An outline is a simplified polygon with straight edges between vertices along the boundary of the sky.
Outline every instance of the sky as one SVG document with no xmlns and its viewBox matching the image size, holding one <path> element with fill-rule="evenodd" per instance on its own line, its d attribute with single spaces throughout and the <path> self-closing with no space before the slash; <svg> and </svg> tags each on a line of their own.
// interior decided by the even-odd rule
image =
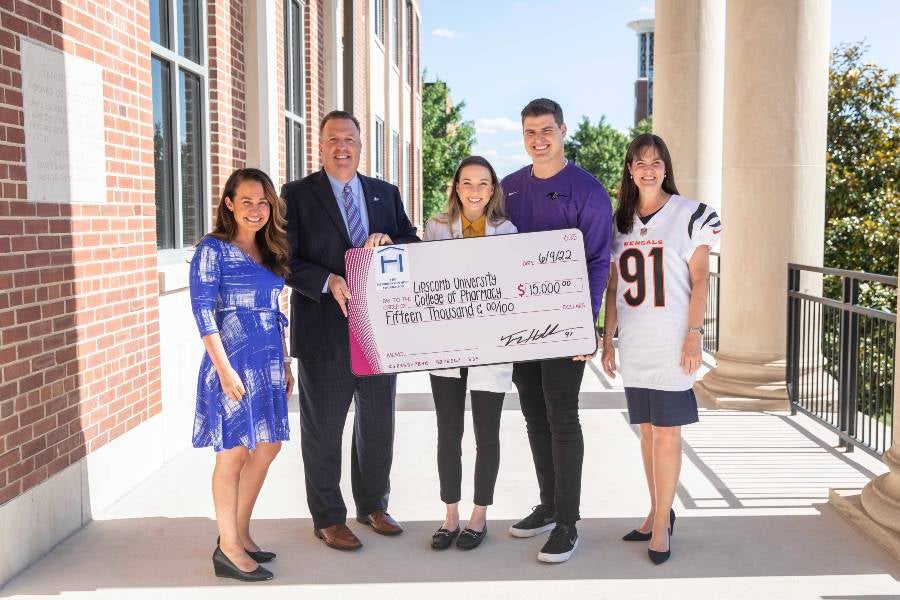
<svg viewBox="0 0 900 600">
<path fill-rule="evenodd" d="M 572 132 L 584 115 L 595 122 L 603 116 L 615 127 L 625 132 L 633 123 L 634 98 L 633 87 L 637 72 L 637 36 L 627 25 L 629 21 L 654 17 L 654 4 L 651 0 L 422 0 L 422 58 L 426 81 L 442 78 L 450 87 L 453 102 L 465 101 L 464 118 L 475 122 L 477 142 L 472 152 L 488 157 L 501 177 L 529 162 L 523 148 L 518 113 L 529 100 L 541 96 L 553 98 L 563 106 L 566 121 Z M 832 0 L 831 46 L 841 42 L 865 40 L 871 48 L 866 57 L 894 72 L 900 69 L 900 0 Z"/>
</svg>

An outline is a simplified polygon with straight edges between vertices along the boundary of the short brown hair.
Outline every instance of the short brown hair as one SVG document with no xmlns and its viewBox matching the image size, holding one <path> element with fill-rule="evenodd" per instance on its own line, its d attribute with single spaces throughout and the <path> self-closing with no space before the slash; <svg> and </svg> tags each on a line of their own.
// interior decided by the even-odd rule
<svg viewBox="0 0 900 600">
<path fill-rule="evenodd" d="M 556 102 L 546 98 L 539 98 L 531 101 L 521 110 L 521 119 L 523 124 L 526 117 L 535 117 L 550 114 L 552 114 L 557 126 L 561 126 L 564 121 L 562 107 Z"/>
<path fill-rule="evenodd" d="M 347 111 L 341 110 L 332 110 L 323 117 L 320 123 L 320 128 L 319 133 L 321 134 L 327 122 L 331 120 L 342 119 L 351 120 L 355 125 L 359 133 L 361 133 L 360 123 L 357 118 Z"/>
</svg>

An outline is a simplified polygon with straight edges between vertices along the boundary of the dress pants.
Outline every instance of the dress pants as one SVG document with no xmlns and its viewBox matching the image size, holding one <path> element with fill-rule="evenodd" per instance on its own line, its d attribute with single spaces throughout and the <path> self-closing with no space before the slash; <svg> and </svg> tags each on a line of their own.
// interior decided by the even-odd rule
<svg viewBox="0 0 900 600">
<path fill-rule="evenodd" d="M 441 500 L 448 504 L 459 502 L 461 498 L 461 444 L 464 430 L 467 369 L 461 369 L 461 378 L 430 375 L 436 414 L 438 435 L 438 446 L 437 453 Z M 499 430 L 504 393 L 475 390 L 471 390 L 471 405 L 476 444 L 476 456 L 474 478 L 474 504 L 482 506 L 491 505 L 500 462 Z"/>
<path fill-rule="evenodd" d="M 521 407 L 525 420 L 539 486 L 541 504 L 547 509 L 555 512 L 557 521 L 574 523 L 579 519 L 580 494 L 584 447 L 582 432 L 578 412 L 578 396 L 586 362 L 563 358 L 514 364 L 513 381 L 518 389 Z"/>
<path fill-rule="evenodd" d="M 352 490 L 357 515 L 365 515 L 374 511 L 387 509 L 390 488 L 389 477 L 392 463 L 396 374 L 358 378 L 351 373 L 348 354 L 334 361 L 320 362 L 300 359 L 298 367 L 301 435 L 300 439 L 304 466 L 307 497 L 315 528 L 319 529 L 346 522 L 347 510 L 340 490 L 342 435 L 351 401 L 355 399 L 354 425 L 352 438 L 351 475 Z"/>
</svg>

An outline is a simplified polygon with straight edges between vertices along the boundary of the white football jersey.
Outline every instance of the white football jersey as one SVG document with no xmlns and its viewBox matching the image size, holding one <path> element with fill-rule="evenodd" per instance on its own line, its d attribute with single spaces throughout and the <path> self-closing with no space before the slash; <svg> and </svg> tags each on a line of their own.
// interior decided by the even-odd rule
<svg viewBox="0 0 900 600">
<path fill-rule="evenodd" d="M 692 388 L 695 375 L 685 375 L 680 366 L 681 351 L 688 327 L 688 314 L 691 289 L 688 263 L 695 249 L 702 245 L 713 247 L 718 243 L 722 227 L 720 218 L 712 207 L 674 194 L 663 207 L 644 224 L 636 216 L 631 233 L 622 234 L 614 227 L 611 255 L 618 272 L 616 305 L 618 321 L 620 368 L 625 386 L 671 391 L 682 391 Z"/>
</svg>

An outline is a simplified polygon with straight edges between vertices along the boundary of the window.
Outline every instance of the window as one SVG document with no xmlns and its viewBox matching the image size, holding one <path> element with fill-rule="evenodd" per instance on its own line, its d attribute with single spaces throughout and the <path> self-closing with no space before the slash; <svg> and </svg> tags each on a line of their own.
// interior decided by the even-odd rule
<svg viewBox="0 0 900 600">
<path fill-rule="evenodd" d="M 421 26 L 419 17 L 416 14 L 415 21 L 415 26 L 414 30 L 415 34 L 415 50 L 414 54 L 415 58 L 415 76 L 416 84 L 415 89 L 421 92 L 421 72 L 419 68 L 419 63 L 421 54 L 420 35 L 420 26 Z"/>
<path fill-rule="evenodd" d="M 285 136 L 286 181 L 298 180 L 304 175 L 305 167 L 304 145 L 305 111 L 304 85 L 305 77 L 304 69 L 303 6 L 298 0 L 285 0 L 284 11 L 284 20 L 285 116 L 284 120 Z"/>
<path fill-rule="evenodd" d="M 379 179 L 384 179 L 384 159 L 385 141 L 384 124 L 382 119 L 375 117 L 375 154 L 374 159 L 375 171 L 374 176 Z"/>
<path fill-rule="evenodd" d="M 391 37 L 391 49 L 393 60 L 393 64 L 399 68 L 400 64 L 400 8 L 401 0 L 393 0 L 393 3 L 391 16 L 392 20 Z"/>
<path fill-rule="evenodd" d="M 406 48 L 412 48 L 412 42 L 414 38 L 414 34 L 413 29 L 414 25 L 412 17 L 413 12 L 410 0 L 407 0 L 405 5 L 406 7 L 405 15 L 406 31 L 406 36 L 404 36 L 404 44 Z M 414 63 L 411 51 L 407 50 L 405 52 L 407 71 L 407 81 L 411 88 L 414 86 Z"/>
<path fill-rule="evenodd" d="M 391 183 L 398 186 L 400 185 L 400 135 L 396 132 L 392 131 L 391 158 L 391 166 L 392 174 Z"/>
<path fill-rule="evenodd" d="M 383 44 L 385 40 L 384 33 L 384 4 L 385 0 L 374 0 L 374 13 L 373 15 L 375 37 Z"/>
<path fill-rule="evenodd" d="M 409 142 L 405 142 L 403 158 L 402 173 L 402 183 L 401 192 L 403 196 L 404 202 L 407 208 L 407 213 L 409 213 L 409 206 L 411 206 L 412 200 L 412 193 L 410 177 L 410 164 L 411 148 Z"/>
<path fill-rule="evenodd" d="M 152 98 L 157 249 L 174 249 L 192 246 L 207 230 L 206 157 L 208 153 L 207 99 L 207 70 L 205 64 L 206 40 L 204 6 L 199 0 L 150 0 Z"/>
</svg>

